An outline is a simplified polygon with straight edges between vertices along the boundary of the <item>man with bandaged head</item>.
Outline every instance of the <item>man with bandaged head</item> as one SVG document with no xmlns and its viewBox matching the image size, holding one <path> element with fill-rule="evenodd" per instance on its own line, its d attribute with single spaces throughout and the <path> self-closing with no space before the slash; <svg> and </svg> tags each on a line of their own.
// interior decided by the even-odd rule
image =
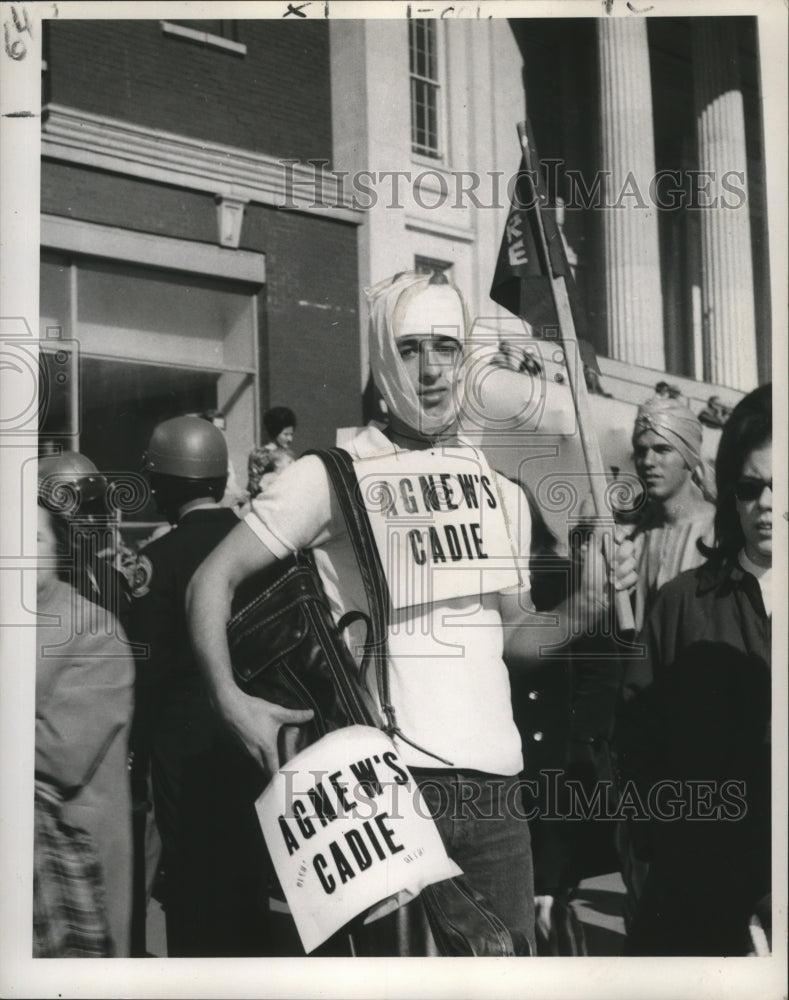
<svg viewBox="0 0 789 1000">
<path fill-rule="evenodd" d="M 487 569 L 475 570 L 473 591 L 391 608 L 388 633 L 390 698 L 398 719 L 393 742 L 419 784 L 451 858 L 459 865 L 472 892 L 473 920 L 490 913 L 489 925 L 501 929 L 499 954 L 529 954 L 534 952 L 532 874 L 529 834 L 514 792 L 523 763 L 520 735 L 513 721 L 505 649 L 526 658 L 539 656 L 539 645 L 566 635 L 568 609 L 556 631 L 524 627 L 532 608 L 528 593 L 529 507 L 521 488 L 490 470 L 482 454 L 458 439 L 458 416 L 463 390 L 467 319 L 461 294 L 442 277 L 405 272 L 379 283 L 367 292 L 370 307 L 369 350 L 373 378 L 388 407 L 388 426 L 371 424 L 345 446 L 359 468 L 368 459 L 399 461 L 405 476 L 410 454 L 421 471 L 435 467 L 436 477 L 458 456 L 465 457 L 479 482 L 485 481 L 487 508 L 499 514 L 510 541 L 509 559 L 514 585 L 486 590 Z M 191 582 L 188 600 L 192 637 L 215 704 L 231 730 L 263 768 L 272 773 L 278 766 L 277 737 L 281 725 L 308 722 L 311 712 L 289 710 L 242 693 L 233 680 L 225 633 L 233 592 L 244 579 L 297 549 L 312 548 L 335 621 L 353 610 L 366 611 L 366 599 L 348 534 L 320 459 L 309 454 L 285 469 L 267 492 L 252 502 L 252 511 L 204 563 Z M 573 610 L 586 616 L 609 600 L 605 587 L 594 582 L 604 574 L 588 571 L 584 597 Z M 467 914 L 455 908 L 447 881 L 434 886 L 439 909 L 449 912 L 462 935 Z M 450 559 L 451 544 L 429 541 L 414 542 L 415 561 Z M 417 489 L 402 498 L 421 503 L 424 495 Z M 378 698 L 374 677 L 368 678 L 371 696 Z M 588 563 L 600 569 L 597 548 Z"/>
</svg>

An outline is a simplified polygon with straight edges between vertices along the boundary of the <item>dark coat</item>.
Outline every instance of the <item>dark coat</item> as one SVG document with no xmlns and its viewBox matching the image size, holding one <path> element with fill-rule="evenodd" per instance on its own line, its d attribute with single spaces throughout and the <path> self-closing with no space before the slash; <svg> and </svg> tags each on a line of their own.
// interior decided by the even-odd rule
<svg viewBox="0 0 789 1000">
<path fill-rule="evenodd" d="M 513 714 L 523 741 L 524 766 L 523 779 L 537 784 L 536 794 L 528 786 L 524 790 L 524 806 L 528 813 L 537 810 L 538 814 L 529 824 L 532 837 L 536 894 L 555 895 L 573 888 L 583 878 L 615 870 L 617 862 L 613 839 L 613 824 L 604 818 L 569 819 L 573 806 L 566 787 L 567 778 L 591 795 L 597 782 L 609 782 L 613 796 L 613 774 L 609 746 L 622 667 L 609 641 L 591 637 L 580 637 L 559 657 L 546 657 L 524 668 L 514 664 L 511 673 Z M 546 611 L 560 604 L 575 584 L 572 561 L 553 556 L 538 556 L 530 566 L 533 602 L 537 611 Z"/>
<path fill-rule="evenodd" d="M 164 892 L 169 956 L 221 956 L 261 954 L 264 936 L 260 908 L 263 843 L 253 804 L 263 785 L 263 772 L 230 737 L 213 709 L 190 644 L 185 607 L 187 587 L 196 569 L 229 532 L 241 522 L 229 508 L 214 507 L 189 511 L 172 531 L 148 545 L 141 555 L 130 628 L 134 641 L 147 644 L 149 653 L 137 661 L 137 708 L 134 732 L 135 755 L 150 756 L 156 822 L 163 844 Z"/>
<path fill-rule="evenodd" d="M 88 529 L 81 534 L 72 554 L 75 564 L 70 583 L 79 594 L 87 600 L 109 611 L 120 623 L 124 630 L 128 631 L 131 606 L 130 588 L 124 575 L 115 568 L 108 559 L 97 554 L 96 548 L 105 539 L 97 529 L 92 532 Z"/>
<path fill-rule="evenodd" d="M 138 658 L 138 677 L 159 690 L 161 697 L 168 702 L 202 690 L 198 669 L 190 646 L 185 609 L 186 592 L 193 574 L 208 555 L 240 521 L 229 508 L 198 508 L 187 513 L 177 526 L 145 547 L 139 557 L 129 631 L 135 642 L 148 644 L 148 653 Z"/>
<path fill-rule="evenodd" d="M 153 750 L 160 760 L 166 761 L 163 779 L 169 784 L 179 783 L 180 762 L 203 752 L 212 745 L 219 721 L 212 709 L 190 645 L 185 608 L 187 587 L 195 571 L 207 556 L 239 522 L 235 514 L 228 508 L 214 507 L 189 511 L 171 531 L 146 546 L 139 557 L 129 625 L 129 636 L 135 643 L 148 648 L 136 660 L 136 704 L 132 743 L 136 757 L 145 757 Z M 170 833 L 169 804 L 163 803 L 159 818 L 164 840 Z"/>
<path fill-rule="evenodd" d="M 625 677 L 626 700 L 619 715 L 618 740 L 624 773 L 638 784 L 643 802 L 660 781 L 677 781 L 684 811 L 681 819 L 653 818 L 641 826 L 649 835 L 640 839 L 641 852 L 650 862 L 650 873 L 628 948 L 630 954 L 682 954 L 701 955 L 746 954 L 749 948 L 748 919 L 770 887 L 770 625 L 757 580 L 734 564 L 707 564 L 678 576 L 662 589 L 641 636 L 647 656 L 630 664 Z M 699 800 L 698 782 L 706 789 Z"/>
</svg>

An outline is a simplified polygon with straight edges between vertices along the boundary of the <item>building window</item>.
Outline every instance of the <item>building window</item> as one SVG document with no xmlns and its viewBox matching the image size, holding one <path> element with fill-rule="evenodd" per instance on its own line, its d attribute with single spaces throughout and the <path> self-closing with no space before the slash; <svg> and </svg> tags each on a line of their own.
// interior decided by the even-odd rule
<svg viewBox="0 0 789 1000">
<path fill-rule="evenodd" d="M 442 100 L 440 79 L 441 69 L 438 34 L 438 21 L 431 19 L 411 19 L 409 23 L 409 43 L 412 152 L 439 160 L 443 156 L 442 116 L 441 112 Z"/>
<path fill-rule="evenodd" d="M 223 49 L 241 55 L 245 55 L 247 50 L 246 45 L 238 41 L 238 24 L 237 20 L 212 19 L 199 20 L 160 21 L 161 30 L 167 35 L 180 38 L 198 44 Z"/>
<path fill-rule="evenodd" d="M 228 447 L 235 469 L 246 469 L 247 454 L 257 438 L 259 404 L 258 391 L 257 288 L 247 283 L 112 260 L 43 250 L 41 262 L 41 411 L 39 433 L 42 449 L 64 447 L 84 451 L 113 481 L 113 476 L 139 471 L 142 454 L 154 425 L 172 416 L 220 408 L 226 414 Z M 151 502 L 123 519 L 122 527 L 128 538 L 142 537 L 161 518 Z"/>
</svg>

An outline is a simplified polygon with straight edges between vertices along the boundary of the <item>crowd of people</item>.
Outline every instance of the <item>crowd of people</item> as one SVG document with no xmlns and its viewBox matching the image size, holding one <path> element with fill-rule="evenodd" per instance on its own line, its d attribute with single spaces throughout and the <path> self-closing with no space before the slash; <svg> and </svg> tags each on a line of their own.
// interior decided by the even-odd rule
<svg viewBox="0 0 789 1000">
<path fill-rule="evenodd" d="M 451 926 L 455 953 L 533 956 L 588 953 L 571 901 L 583 877 L 620 870 L 626 886 L 627 955 L 743 955 L 761 953 L 770 945 L 770 650 L 772 537 L 771 386 L 748 393 L 725 420 L 713 476 L 702 455 L 702 425 L 681 396 L 662 392 L 640 406 L 633 430 L 633 459 L 644 493 L 637 508 L 619 513 L 613 548 L 606 547 L 596 521 L 575 527 L 563 558 L 528 484 L 497 473 L 459 431 L 468 322 L 462 295 L 443 276 L 404 272 L 370 289 L 370 367 L 388 419 L 366 426 L 345 447 L 355 462 L 408 463 L 446 480 L 456 461 L 474 462 L 487 506 L 485 531 L 501 531 L 513 555 L 505 571 L 454 573 L 453 589 L 436 597 L 430 590 L 388 610 L 388 702 L 372 684 L 370 692 L 397 748 L 436 823 L 447 852 L 464 874 L 432 886 L 430 924 L 435 941 Z M 104 504 L 108 482 L 86 457 L 68 452 L 40 460 L 34 896 L 35 956 L 146 955 L 146 909 L 154 893 L 163 905 L 169 957 L 301 955 L 299 940 L 271 903 L 277 887 L 253 804 L 281 763 L 282 727 L 304 725 L 313 714 L 254 698 L 235 683 L 225 630 L 235 599 L 258 574 L 295 552 L 311 548 L 334 620 L 368 611 L 349 535 L 319 457 L 294 455 L 296 415 L 277 406 L 263 417 L 269 440 L 249 454 L 247 490 L 235 483 L 220 411 L 174 417 L 157 425 L 141 460 L 156 503 L 171 529 L 152 539 L 121 572 L 102 556 L 114 520 Z M 355 936 L 354 954 L 398 954 L 402 940 L 384 920 Z M 611 628 L 615 591 L 630 594 L 637 633 L 625 636 Z M 604 791 L 604 815 L 563 815 L 572 787 L 581 787 L 588 802 Z M 414 927 L 408 954 L 431 954 L 431 941 L 418 900 L 407 908 Z M 315 953 L 348 955 L 347 939 L 337 935 Z M 633 788 L 646 811 L 616 809 Z M 349 647 L 364 647 L 350 626 Z"/>
</svg>

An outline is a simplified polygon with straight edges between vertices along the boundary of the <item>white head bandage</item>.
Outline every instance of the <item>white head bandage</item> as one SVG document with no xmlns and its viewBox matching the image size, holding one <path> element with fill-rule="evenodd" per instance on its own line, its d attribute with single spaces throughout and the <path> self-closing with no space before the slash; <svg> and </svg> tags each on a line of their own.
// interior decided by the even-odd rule
<svg viewBox="0 0 789 1000">
<path fill-rule="evenodd" d="M 451 410 L 433 414 L 424 410 L 397 348 L 397 339 L 407 336 L 428 335 L 454 338 L 464 348 L 467 326 L 464 305 L 458 290 L 448 284 L 430 284 L 431 276 L 412 272 L 406 272 L 387 279 L 366 290 L 370 309 L 369 342 L 370 364 L 374 380 L 391 412 L 408 426 L 426 434 L 438 434 L 452 424 L 456 417 L 461 402 L 464 372 L 461 364 L 450 374 L 455 405 Z"/>
</svg>

